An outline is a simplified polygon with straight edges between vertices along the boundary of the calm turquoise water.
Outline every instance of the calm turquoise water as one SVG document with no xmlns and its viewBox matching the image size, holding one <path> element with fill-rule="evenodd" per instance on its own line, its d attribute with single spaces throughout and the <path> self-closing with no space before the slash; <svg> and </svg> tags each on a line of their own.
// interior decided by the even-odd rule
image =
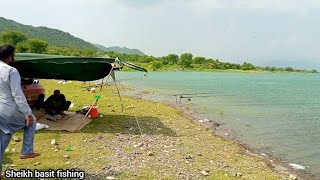
<svg viewBox="0 0 320 180">
<path fill-rule="evenodd" d="M 285 159 L 289 162 L 304 165 L 314 174 L 320 175 L 320 74 L 260 73 L 255 74 L 243 73 L 206 73 L 184 72 L 150 72 L 146 78 L 140 73 L 118 72 L 117 79 L 123 84 L 138 88 L 140 91 L 145 90 L 153 90 L 157 94 L 151 98 L 158 100 L 164 100 L 175 101 L 175 98 L 169 95 L 175 94 L 188 93 L 210 93 L 210 97 L 204 98 L 193 98 L 188 103 L 184 98 L 181 103 L 194 105 L 198 115 L 203 118 L 213 119 L 225 123 L 223 127 L 232 129 L 244 141 L 257 149 L 266 150 Z"/>
</svg>

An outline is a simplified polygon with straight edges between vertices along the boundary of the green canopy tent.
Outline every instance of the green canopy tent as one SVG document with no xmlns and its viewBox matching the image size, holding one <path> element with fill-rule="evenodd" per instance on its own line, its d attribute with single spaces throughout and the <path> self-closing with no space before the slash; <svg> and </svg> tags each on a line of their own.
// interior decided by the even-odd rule
<svg viewBox="0 0 320 180">
<path fill-rule="evenodd" d="M 19 72 L 22 77 L 32 78 L 47 79 L 62 79 L 66 80 L 89 81 L 101 79 L 105 77 L 109 74 L 112 69 L 112 67 L 115 62 L 115 58 L 96 58 L 82 57 L 62 56 L 41 54 L 23 53 L 16 53 L 16 59 L 12 66 L 16 68 Z"/>
</svg>

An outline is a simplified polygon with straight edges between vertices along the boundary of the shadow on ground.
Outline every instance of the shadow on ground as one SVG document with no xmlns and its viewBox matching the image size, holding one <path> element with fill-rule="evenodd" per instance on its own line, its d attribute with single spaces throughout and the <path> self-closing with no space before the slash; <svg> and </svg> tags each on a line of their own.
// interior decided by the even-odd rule
<svg viewBox="0 0 320 180">
<path fill-rule="evenodd" d="M 177 137 L 176 133 L 171 129 L 167 127 L 163 124 L 159 118 L 150 116 L 140 116 L 136 117 L 127 115 L 109 115 L 111 114 L 105 115 L 103 113 L 103 117 L 95 119 L 87 125 L 80 131 L 83 133 L 116 133 L 136 135 L 140 135 L 140 128 L 142 133 L 142 134 L 153 135 L 159 135 L 161 134 L 166 136 Z M 41 130 L 36 133 L 53 133 L 58 131 Z M 80 122 L 83 119 L 79 119 Z"/>
</svg>

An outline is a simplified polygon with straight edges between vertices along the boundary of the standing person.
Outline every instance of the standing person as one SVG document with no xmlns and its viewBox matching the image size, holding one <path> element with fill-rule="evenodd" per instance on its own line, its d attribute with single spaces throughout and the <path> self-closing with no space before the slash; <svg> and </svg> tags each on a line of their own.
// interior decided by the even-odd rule
<svg viewBox="0 0 320 180">
<path fill-rule="evenodd" d="M 0 170 L 0 175 L 2 172 L 2 163 L 5 151 L 11 139 L 13 134 L 20 129 L 24 129 L 23 142 L 20 159 L 34 158 L 40 155 L 39 153 L 35 153 L 33 148 L 34 138 L 36 126 L 36 119 L 27 103 L 26 97 L 23 93 L 21 86 L 21 78 L 18 71 L 13 67 L 9 66 L 15 59 L 14 55 L 15 48 L 10 45 L 2 45 L 0 48 L 0 154 L 0 159 L 1 163 Z"/>
</svg>

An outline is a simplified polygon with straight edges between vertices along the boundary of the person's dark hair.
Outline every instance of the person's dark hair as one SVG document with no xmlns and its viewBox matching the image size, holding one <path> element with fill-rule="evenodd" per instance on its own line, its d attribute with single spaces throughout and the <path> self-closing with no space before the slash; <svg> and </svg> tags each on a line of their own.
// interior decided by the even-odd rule
<svg viewBox="0 0 320 180">
<path fill-rule="evenodd" d="M 14 46 L 10 45 L 1 45 L 0 48 L 0 60 L 3 61 L 9 57 L 9 56 L 14 55 L 15 50 Z"/>
<path fill-rule="evenodd" d="M 60 93 L 60 90 L 56 90 L 55 89 L 54 94 L 56 93 Z"/>
</svg>

